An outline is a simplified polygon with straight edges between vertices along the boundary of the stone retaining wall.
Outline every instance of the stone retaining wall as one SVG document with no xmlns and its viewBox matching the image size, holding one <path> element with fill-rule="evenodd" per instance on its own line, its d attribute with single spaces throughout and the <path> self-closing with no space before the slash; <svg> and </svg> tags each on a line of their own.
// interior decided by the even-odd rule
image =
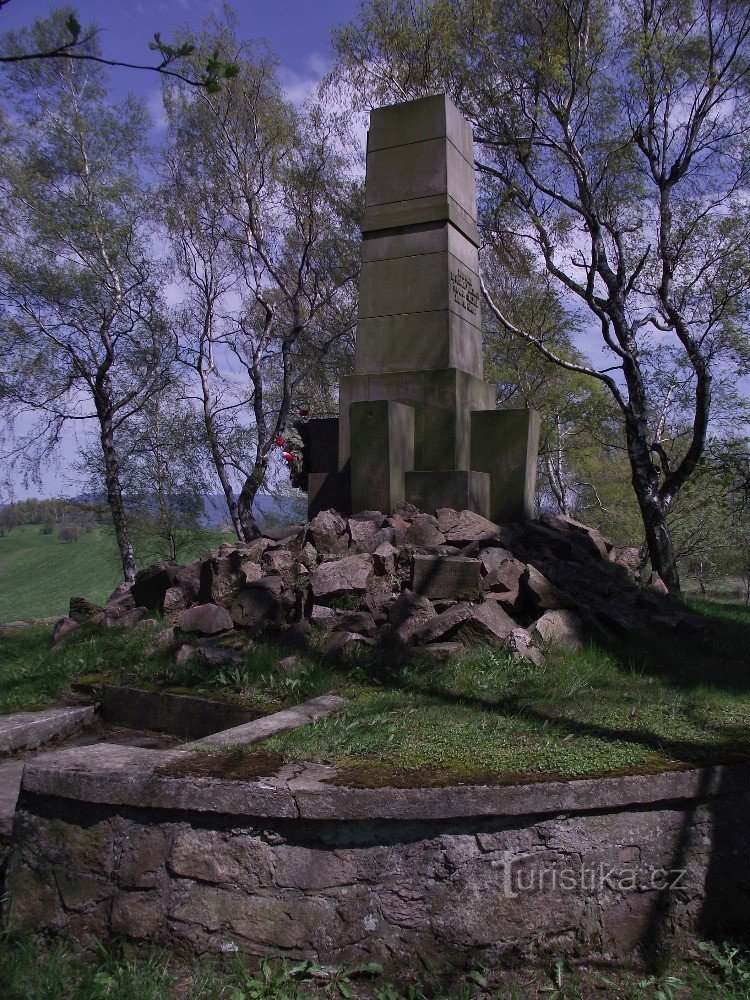
<svg viewBox="0 0 750 1000">
<path fill-rule="evenodd" d="M 85 944 L 114 935 L 201 952 L 239 951 L 341 963 L 374 958 L 389 966 L 418 959 L 439 967 L 480 955 L 489 960 L 509 951 L 551 951 L 618 956 L 686 934 L 746 934 L 750 921 L 750 847 L 746 838 L 750 813 L 750 764 L 646 776 L 500 787 L 405 790 L 359 790 L 330 785 L 331 769 L 289 765 L 274 776 L 250 782 L 216 777 L 168 777 L 160 765 L 166 759 L 189 761 L 187 751 L 159 752 L 108 747 L 64 752 L 26 769 L 7 877 L 12 923 L 75 937 Z"/>
</svg>

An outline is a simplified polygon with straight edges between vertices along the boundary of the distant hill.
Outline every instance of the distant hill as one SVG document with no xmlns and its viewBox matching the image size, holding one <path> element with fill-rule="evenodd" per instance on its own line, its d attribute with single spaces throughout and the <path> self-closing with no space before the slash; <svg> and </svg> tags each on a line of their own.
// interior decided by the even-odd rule
<svg viewBox="0 0 750 1000">
<path fill-rule="evenodd" d="M 262 528 L 271 524 L 304 523 L 307 519 L 307 496 L 300 492 L 299 496 L 281 501 L 267 494 L 262 494 L 257 497 L 253 509 L 254 515 Z M 220 494 L 209 494 L 204 499 L 206 514 L 204 521 L 207 527 L 215 528 L 230 521 L 224 496 Z"/>
</svg>

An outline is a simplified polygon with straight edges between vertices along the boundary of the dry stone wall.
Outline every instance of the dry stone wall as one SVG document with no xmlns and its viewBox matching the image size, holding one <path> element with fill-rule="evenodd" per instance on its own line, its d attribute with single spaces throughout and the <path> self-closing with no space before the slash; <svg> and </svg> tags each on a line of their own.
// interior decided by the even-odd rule
<svg viewBox="0 0 750 1000">
<path fill-rule="evenodd" d="M 352 790 L 321 787 L 297 799 L 297 808 L 320 813 L 318 818 L 229 810 L 220 791 L 213 800 L 205 782 L 181 778 L 180 809 L 117 803 L 113 789 L 90 797 L 111 799 L 108 803 L 64 796 L 71 775 L 63 776 L 61 795 L 34 792 L 44 781 L 26 780 L 18 811 L 7 886 L 12 924 L 76 938 L 85 945 L 117 935 L 142 944 L 177 947 L 193 953 L 237 951 L 312 959 L 335 964 L 375 959 L 390 967 L 422 961 L 438 967 L 513 954 L 561 953 L 620 958 L 637 949 L 665 947 L 678 936 L 746 933 L 750 911 L 750 855 L 745 834 L 750 811 L 747 765 L 683 773 L 496 789 L 379 790 L 370 816 L 351 816 Z M 131 789 L 147 803 L 157 792 L 143 773 Z M 247 802 L 260 802 L 261 786 L 247 785 Z"/>
</svg>

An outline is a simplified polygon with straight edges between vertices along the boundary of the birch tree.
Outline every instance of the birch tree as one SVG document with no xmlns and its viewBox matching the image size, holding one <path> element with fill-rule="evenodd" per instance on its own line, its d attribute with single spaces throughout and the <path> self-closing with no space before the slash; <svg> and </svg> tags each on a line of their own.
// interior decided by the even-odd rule
<svg viewBox="0 0 750 1000">
<path fill-rule="evenodd" d="M 326 378 L 351 348 L 355 319 L 358 248 L 357 212 L 361 187 L 351 176 L 346 150 L 347 123 L 317 105 L 299 109 L 285 100 L 277 77 L 275 60 L 236 41 L 226 24 L 190 40 L 199 61 L 206 51 L 215 51 L 238 67 L 238 75 L 215 94 L 187 92 L 179 87 L 167 87 L 165 101 L 178 176 L 172 176 L 195 218 L 211 219 L 217 250 L 231 263 L 232 293 L 224 295 L 220 330 L 215 305 L 209 302 L 205 266 L 200 262 L 203 321 L 211 320 L 213 333 L 207 340 L 217 364 L 225 364 L 228 351 L 249 388 L 243 401 L 252 433 L 252 445 L 243 456 L 229 459 L 225 448 L 221 461 L 239 479 L 234 520 L 240 536 L 248 540 L 258 533 L 252 508 L 257 493 L 267 481 L 278 446 L 297 407 L 310 408 L 304 395 Z M 192 268 L 197 250 L 195 235 L 186 232 L 184 213 L 176 234 L 184 248 L 187 235 Z M 233 501 L 224 489 L 231 512 Z"/>
<path fill-rule="evenodd" d="M 0 296 L 3 308 L 0 342 L 4 365 L 0 380 L 1 413 L 5 419 L 4 458 L 33 476 L 58 444 L 65 425 L 95 426 L 102 459 L 103 479 L 125 578 L 132 581 L 137 567 L 128 528 L 118 436 L 123 424 L 169 381 L 175 348 L 159 294 L 160 278 L 148 237 L 153 227 L 153 201 L 139 171 L 147 152 L 144 140 L 149 122 L 143 105 L 130 99 L 116 106 L 109 103 L 102 70 L 89 64 L 63 61 L 20 62 L 9 69 L 6 92 L 16 113 L 1 160 L 7 223 L 0 238 Z M 66 29 L 61 15 L 54 15 L 18 38 L 31 48 L 55 44 Z"/>
</svg>

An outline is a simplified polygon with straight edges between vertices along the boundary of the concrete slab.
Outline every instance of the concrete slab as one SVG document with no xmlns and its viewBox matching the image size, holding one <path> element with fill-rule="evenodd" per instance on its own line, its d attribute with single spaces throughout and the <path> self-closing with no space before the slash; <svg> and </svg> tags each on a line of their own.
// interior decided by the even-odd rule
<svg viewBox="0 0 750 1000">
<path fill-rule="evenodd" d="M 25 760 L 7 760 L 0 763 L 0 837 L 9 837 L 11 833 L 13 818 L 20 788 Z"/>
<path fill-rule="evenodd" d="M 348 703 L 347 699 L 332 695 L 324 695 L 288 709 L 280 711 L 240 726 L 204 738 L 185 745 L 181 749 L 186 750 L 196 746 L 225 746 L 250 744 L 308 723 L 343 708 Z"/>
<path fill-rule="evenodd" d="M 36 712 L 21 712 L 0 716 L 0 754 L 26 749 L 33 749 L 54 738 L 63 738 L 94 722 L 95 709 L 92 705 L 81 707 L 55 707 Z"/>
<path fill-rule="evenodd" d="M 116 726 L 167 733 L 185 739 L 198 738 L 251 721 L 261 713 L 256 711 L 205 697 L 139 689 L 128 685 L 104 685 L 102 692 L 102 714 L 105 722 Z"/>
</svg>

